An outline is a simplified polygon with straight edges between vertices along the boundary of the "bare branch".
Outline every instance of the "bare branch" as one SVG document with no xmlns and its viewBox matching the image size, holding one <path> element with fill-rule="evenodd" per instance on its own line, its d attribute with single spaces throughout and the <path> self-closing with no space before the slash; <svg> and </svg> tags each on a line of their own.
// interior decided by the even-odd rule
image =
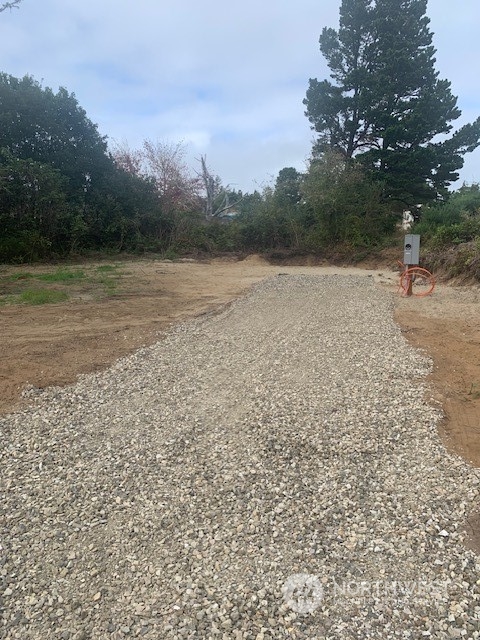
<svg viewBox="0 0 480 640">
<path fill-rule="evenodd" d="M 209 170 L 206 163 L 206 156 L 200 156 L 202 172 L 197 174 L 202 180 L 204 189 L 206 194 L 205 207 L 206 220 L 221 216 L 222 213 L 232 209 L 243 200 L 243 196 L 233 203 L 229 203 L 229 184 L 225 187 L 221 186 L 221 181 L 219 177 L 212 174 Z M 215 200 L 224 195 L 220 205 L 215 206 Z"/>
<path fill-rule="evenodd" d="M 201 176 L 206 194 L 205 214 L 207 219 L 211 219 L 213 217 L 214 201 L 219 189 L 219 179 L 214 177 L 208 170 L 206 162 L 206 156 L 201 156 L 201 160 L 202 172 Z"/>
<path fill-rule="evenodd" d="M 138 150 L 132 150 L 129 146 L 127 141 L 117 142 L 115 140 L 112 152 L 112 156 L 116 164 L 122 169 L 128 173 L 138 176 L 142 176 L 142 167 L 143 159 L 142 152 Z"/>
<path fill-rule="evenodd" d="M 218 216 L 224 212 L 234 208 L 244 199 L 243 195 L 242 197 L 233 203 L 232 204 L 228 204 L 222 208 L 217 209 L 213 215 Z"/>
<path fill-rule="evenodd" d="M 11 2 L 6 2 L 1 5 L 0 6 L 0 13 L 8 9 L 19 8 L 19 4 L 23 1 L 21 0 L 14 0 Z"/>
<path fill-rule="evenodd" d="M 198 204 L 200 181 L 198 177 L 193 177 L 185 159 L 186 151 L 184 143 L 157 142 L 146 139 L 143 144 L 142 155 L 147 175 L 154 179 L 162 203 L 163 211 L 170 213 L 186 211 Z"/>
</svg>

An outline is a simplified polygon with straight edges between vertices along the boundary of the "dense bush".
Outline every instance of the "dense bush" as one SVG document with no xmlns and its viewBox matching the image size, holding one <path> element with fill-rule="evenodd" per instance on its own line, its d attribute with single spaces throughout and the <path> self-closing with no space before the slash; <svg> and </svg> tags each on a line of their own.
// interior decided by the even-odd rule
<svg viewBox="0 0 480 640">
<path fill-rule="evenodd" d="M 470 186 L 465 185 L 451 195 L 447 201 L 426 207 L 422 212 L 420 221 L 414 226 L 413 231 L 421 235 L 424 243 L 433 248 L 438 248 L 473 241 L 480 236 L 480 190 L 479 185 L 475 184 Z"/>
<path fill-rule="evenodd" d="M 469 186 L 464 185 L 445 202 L 428 207 L 423 211 L 421 219 L 413 228 L 413 232 L 422 235 L 422 242 L 425 252 L 425 266 L 433 270 L 450 277 L 465 277 L 480 280 L 480 188 L 477 183 Z"/>
<path fill-rule="evenodd" d="M 401 215 L 392 211 L 381 183 L 371 177 L 359 163 L 330 151 L 313 158 L 304 174 L 289 166 L 281 170 L 274 185 L 250 194 L 220 189 L 218 196 L 222 202 L 232 202 L 238 214 L 235 218 L 205 216 L 204 198 L 194 192 L 195 179 L 173 181 L 175 198 L 159 188 L 160 175 L 143 171 L 135 156 L 125 149 L 115 160 L 108 152 L 105 140 L 77 102 L 75 96 L 62 88 L 56 93 L 27 77 L 20 80 L 0 73 L 0 261 L 13 262 L 40 260 L 93 251 L 153 251 L 176 256 L 183 253 L 256 252 L 354 256 L 381 248 L 394 234 Z M 480 235 L 480 187 L 463 187 L 444 203 L 424 208 L 422 218 L 414 229 L 432 249 L 475 242 Z M 156 156 L 173 150 L 158 144 L 154 149 Z M 188 187 L 184 198 L 179 191 L 183 183 Z M 178 161 L 178 147 L 174 147 L 173 159 Z"/>
</svg>

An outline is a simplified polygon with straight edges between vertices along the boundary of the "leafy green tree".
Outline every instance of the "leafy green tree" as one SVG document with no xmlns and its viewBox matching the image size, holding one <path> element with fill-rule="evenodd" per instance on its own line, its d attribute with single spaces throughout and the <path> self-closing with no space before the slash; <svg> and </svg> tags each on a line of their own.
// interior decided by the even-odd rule
<svg viewBox="0 0 480 640">
<path fill-rule="evenodd" d="M 469 185 L 464 183 L 452 196 L 451 199 L 452 205 L 468 217 L 480 217 L 480 183 L 474 183 Z"/>
<path fill-rule="evenodd" d="M 378 244 L 395 230 L 395 217 L 388 211 L 388 207 L 382 200 L 383 185 L 377 181 L 373 181 L 360 164 L 349 162 L 340 152 L 328 150 L 320 158 L 312 161 L 306 176 L 303 187 L 306 213 L 306 246 L 309 250 L 330 249 L 338 244 L 348 248 L 372 247 Z"/>
<path fill-rule="evenodd" d="M 16 158 L 3 151 L 1 155 L 0 172 L 0 227 L 2 231 L 0 242 L 0 257 L 4 259 L 36 259 L 45 257 L 58 242 L 58 238 L 69 223 L 70 211 L 65 195 L 66 178 L 50 165 L 40 163 L 29 159 L 25 160 Z"/>
<path fill-rule="evenodd" d="M 294 167 L 284 167 L 278 174 L 275 184 L 275 196 L 279 204 L 292 207 L 298 204 L 301 199 L 301 184 L 302 176 Z"/>
<path fill-rule="evenodd" d="M 283 203 L 279 202 L 277 195 L 272 187 L 266 187 L 260 194 L 257 190 L 252 194 L 244 194 L 239 206 L 240 214 L 236 220 L 237 224 L 237 240 L 242 250 L 262 250 L 293 249 L 298 248 L 298 232 L 295 222 L 295 216 L 291 209 Z"/>
<path fill-rule="evenodd" d="M 306 114 L 318 135 L 317 154 L 329 149 L 337 150 L 346 158 L 357 158 L 383 183 L 385 195 L 392 201 L 409 205 L 433 200 L 446 194 L 447 187 L 458 178 L 458 171 L 463 165 L 463 154 L 474 150 L 480 143 L 480 118 L 446 138 L 452 130 L 452 123 L 461 115 L 449 81 L 440 79 L 435 69 L 435 50 L 426 12 L 427 0 L 342 0 L 339 29 L 324 28 L 320 37 L 320 49 L 331 71 L 331 80 L 310 79 L 305 101 Z"/>
<path fill-rule="evenodd" d="M 157 191 L 153 182 L 120 169 L 105 172 L 99 183 L 87 193 L 83 216 L 87 230 L 83 241 L 91 248 L 111 247 L 118 250 L 134 250 L 138 248 L 163 249 L 167 244 L 165 237 L 169 225 L 162 213 Z"/>
<path fill-rule="evenodd" d="M 240 201 L 238 205 L 238 209 L 241 217 L 246 217 L 254 215 L 258 210 L 262 203 L 262 195 L 257 189 L 253 193 L 249 193 L 235 192 L 235 194 L 239 194 L 238 198 Z"/>
<path fill-rule="evenodd" d="M 116 249 L 163 248 L 168 244 L 165 237 L 169 232 L 155 180 L 131 172 L 131 167 L 116 162 L 107 150 L 106 141 L 78 103 L 74 95 L 62 88 L 56 93 L 27 76 L 21 79 L 0 73 L 0 259 L 7 260 L 33 259 L 88 249 L 112 248 Z"/>
<path fill-rule="evenodd" d="M 84 109 L 80 107 L 75 96 L 62 87 L 56 94 L 49 88 L 44 88 L 29 75 L 19 79 L 3 73 L 0 76 L 0 148 L 7 149 L 14 156 L 20 159 L 31 159 L 44 164 L 50 164 L 68 178 L 68 187 L 71 194 L 75 193 L 81 198 L 85 188 L 94 182 L 114 165 L 107 153 L 106 139 L 99 134 L 97 127 L 88 118 Z"/>
</svg>

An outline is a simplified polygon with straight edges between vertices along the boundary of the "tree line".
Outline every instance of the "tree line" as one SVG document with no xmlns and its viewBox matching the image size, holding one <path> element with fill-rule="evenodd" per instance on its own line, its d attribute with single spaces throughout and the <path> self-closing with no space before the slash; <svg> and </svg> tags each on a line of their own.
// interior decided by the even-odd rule
<svg viewBox="0 0 480 640">
<path fill-rule="evenodd" d="M 330 79 L 310 79 L 304 102 L 305 113 L 317 137 L 304 173 L 290 166 L 280 171 L 274 184 L 252 194 L 233 190 L 209 169 L 205 155 L 199 158 L 197 170 L 188 166 L 184 145 L 146 139 L 139 149 L 130 149 L 127 142 L 110 147 L 72 93 L 62 87 L 56 92 L 28 76 L 18 78 L 0 73 L 0 262 L 38 260 L 94 251 L 152 251 L 164 253 L 279 250 L 324 253 L 339 247 L 347 252 L 378 247 L 394 235 L 403 209 L 422 204 L 427 239 L 433 243 L 450 236 L 442 227 L 457 226 L 470 224 L 463 210 L 452 218 L 451 207 L 476 191 L 464 186 L 461 197 L 452 198 L 448 190 L 462 168 L 464 155 L 480 145 L 480 118 L 452 133 L 454 123 L 461 114 L 449 81 L 440 79 L 435 67 L 435 52 L 424 0 L 342 0 L 338 29 L 324 28 L 320 37 L 320 49 L 330 68 Z M 19 1 L 1 4 L 0 12 L 18 5 Z M 467 216 L 478 219 L 478 208 Z"/>
</svg>

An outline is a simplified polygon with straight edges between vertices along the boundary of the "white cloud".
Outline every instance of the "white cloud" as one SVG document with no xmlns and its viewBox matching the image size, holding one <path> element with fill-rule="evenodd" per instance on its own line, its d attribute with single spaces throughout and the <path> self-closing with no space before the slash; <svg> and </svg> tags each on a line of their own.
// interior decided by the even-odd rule
<svg viewBox="0 0 480 640">
<path fill-rule="evenodd" d="M 61 85 L 74 92 L 91 119 L 98 124 L 102 133 L 135 146 L 146 137 L 190 142 L 192 158 L 206 152 L 212 169 L 226 181 L 250 190 L 286 165 L 303 169 L 313 138 L 302 105 L 309 77 L 325 78 L 329 74 L 318 48 L 318 38 L 323 26 L 337 26 L 340 0 L 277 0 L 229 2 L 222 0 L 136 0 L 81 0 L 25 0 L 18 11 L 4 12 L 0 19 L 0 57 L 4 71 L 18 76 L 28 73 L 55 89 Z M 462 8 L 447 0 L 429 3 L 440 74 L 452 81 L 452 88 L 470 120 L 480 113 L 480 89 L 472 78 L 480 60 L 476 30 L 477 0 L 462 0 Z M 480 150 L 467 157 L 465 179 L 480 179 Z"/>
</svg>

